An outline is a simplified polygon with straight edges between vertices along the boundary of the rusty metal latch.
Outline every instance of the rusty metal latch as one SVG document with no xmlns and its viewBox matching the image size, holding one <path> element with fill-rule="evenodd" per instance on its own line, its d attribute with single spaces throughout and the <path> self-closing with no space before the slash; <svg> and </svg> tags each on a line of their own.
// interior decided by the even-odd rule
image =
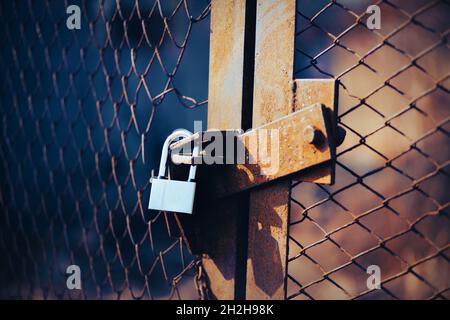
<svg viewBox="0 0 450 320">
<path fill-rule="evenodd" d="M 225 142 L 226 137 L 233 136 L 238 147 L 242 147 L 245 152 L 245 161 L 238 164 L 234 153 L 233 164 L 226 164 L 224 159 L 216 159 L 216 164 L 208 166 L 200 166 L 200 172 L 199 181 L 208 180 L 209 197 L 217 198 L 228 196 L 279 179 L 291 177 L 305 170 L 334 160 L 335 148 L 337 144 L 343 140 L 342 135 L 344 131 L 340 130 L 340 137 L 337 136 L 332 124 L 335 119 L 331 119 L 332 113 L 328 108 L 318 102 L 308 107 L 301 109 L 267 124 L 244 133 L 238 130 L 209 130 L 205 132 L 196 134 L 172 144 L 170 148 L 172 152 L 171 160 L 177 164 L 208 163 L 208 158 L 214 156 L 208 153 L 207 145 L 211 143 L 210 137 L 221 133 Z M 268 170 L 268 163 L 258 156 L 261 151 L 253 143 L 262 139 L 263 134 L 271 131 L 278 132 L 279 140 L 276 170 Z M 200 138 L 203 149 L 196 158 L 189 154 L 181 154 L 177 152 Z M 257 159 L 252 164 L 250 159 Z"/>
</svg>

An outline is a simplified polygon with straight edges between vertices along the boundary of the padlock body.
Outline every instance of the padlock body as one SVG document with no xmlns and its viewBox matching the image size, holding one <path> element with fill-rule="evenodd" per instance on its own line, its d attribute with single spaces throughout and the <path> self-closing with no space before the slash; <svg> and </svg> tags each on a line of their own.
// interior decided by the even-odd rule
<svg viewBox="0 0 450 320">
<path fill-rule="evenodd" d="M 155 210 L 192 214 L 194 202 L 196 183 L 194 182 L 172 180 L 153 178 L 148 208 Z"/>
</svg>

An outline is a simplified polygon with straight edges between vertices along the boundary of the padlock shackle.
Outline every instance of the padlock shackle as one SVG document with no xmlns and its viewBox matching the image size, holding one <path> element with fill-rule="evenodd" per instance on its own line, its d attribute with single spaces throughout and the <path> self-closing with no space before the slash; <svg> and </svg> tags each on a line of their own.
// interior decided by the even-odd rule
<svg viewBox="0 0 450 320">
<path fill-rule="evenodd" d="M 197 166 L 195 165 L 191 165 L 190 167 L 188 181 L 192 181 L 195 180 Z M 193 150 L 192 155 L 193 158 L 199 156 L 199 148 L 200 150 L 199 143 L 201 142 L 198 142 L 194 141 L 194 146 Z"/>
<path fill-rule="evenodd" d="M 166 172 L 168 153 L 170 144 L 177 138 L 186 138 L 192 135 L 192 133 L 185 129 L 177 129 L 167 137 L 164 143 L 161 156 L 159 169 L 158 174 L 158 178 L 165 177 Z M 196 165 L 191 165 L 189 173 L 189 181 L 195 180 L 196 170 Z M 198 143 L 194 142 L 193 156 L 198 156 L 199 152 L 199 147 Z"/>
<path fill-rule="evenodd" d="M 188 137 L 193 134 L 189 131 L 184 129 L 177 129 L 168 136 L 165 141 L 162 150 L 159 169 L 158 173 L 158 177 L 165 177 L 167 165 L 167 162 L 169 147 L 173 140 L 177 139 L 178 138 L 184 138 Z"/>
</svg>

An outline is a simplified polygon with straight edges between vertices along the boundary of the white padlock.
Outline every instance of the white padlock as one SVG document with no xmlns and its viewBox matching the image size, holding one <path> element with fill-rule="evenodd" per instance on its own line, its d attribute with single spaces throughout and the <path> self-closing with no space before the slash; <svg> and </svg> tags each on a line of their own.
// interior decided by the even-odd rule
<svg viewBox="0 0 450 320">
<path fill-rule="evenodd" d="M 170 180 L 166 177 L 168 152 L 170 144 L 177 138 L 185 138 L 191 136 L 192 133 L 184 129 L 178 129 L 168 136 L 163 146 L 159 170 L 157 178 L 152 178 L 151 183 L 152 185 L 148 207 L 149 209 L 183 213 L 192 214 L 195 196 L 196 182 L 194 181 L 196 173 L 196 165 L 191 165 L 189 173 L 188 181 Z M 192 156 L 198 156 L 199 152 L 199 146 L 195 142 Z"/>
</svg>

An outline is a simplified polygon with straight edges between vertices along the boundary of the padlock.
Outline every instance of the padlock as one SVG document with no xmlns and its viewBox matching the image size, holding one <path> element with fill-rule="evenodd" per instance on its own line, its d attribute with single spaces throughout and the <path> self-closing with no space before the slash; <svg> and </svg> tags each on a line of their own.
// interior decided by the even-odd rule
<svg viewBox="0 0 450 320">
<path fill-rule="evenodd" d="M 169 180 L 166 176 L 168 152 L 170 144 L 177 138 L 185 138 L 191 136 L 192 133 L 184 129 L 178 129 L 168 136 L 164 143 L 161 157 L 159 170 L 157 178 L 152 178 L 151 181 L 152 186 L 150 196 L 148 208 L 150 209 L 181 213 L 192 214 L 193 209 L 196 185 L 195 179 L 196 171 L 196 166 L 192 165 L 190 166 L 188 181 Z M 197 143 L 194 143 L 193 156 L 198 156 L 199 152 L 199 147 Z"/>
</svg>

